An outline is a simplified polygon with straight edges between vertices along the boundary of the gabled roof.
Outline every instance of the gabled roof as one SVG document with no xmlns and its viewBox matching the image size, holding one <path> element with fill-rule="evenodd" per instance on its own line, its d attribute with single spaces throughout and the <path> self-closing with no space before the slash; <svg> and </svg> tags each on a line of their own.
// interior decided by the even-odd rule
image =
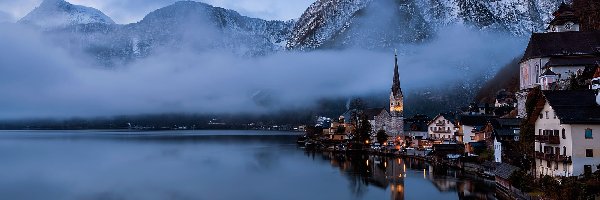
<svg viewBox="0 0 600 200">
<path fill-rule="evenodd" d="M 457 119 L 460 123 L 461 125 L 474 126 L 483 126 L 489 122 L 491 120 L 496 118 L 495 116 L 481 115 L 459 115 Z"/>
<path fill-rule="evenodd" d="M 541 91 L 546 100 L 555 112 L 562 124 L 600 124 L 600 106 L 597 105 L 595 92 L 592 90 L 561 90 L 557 91 Z"/>
<path fill-rule="evenodd" d="M 502 127 L 513 127 L 517 128 L 520 126 L 522 119 L 520 118 L 499 118 L 494 121 L 497 121 L 499 126 Z"/>
<path fill-rule="evenodd" d="M 516 134 L 515 131 L 517 129 L 495 129 L 495 134 L 498 136 L 518 136 L 517 132 Z"/>
<path fill-rule="evenodd" d="M 447 120 L 451 122 L 453 124 L 454 124 L 456 119 L 456 115 L 453 113 L 442 113 L 438 114 L 435 118 L 434 116 L 433 120 L 429 121 L 428 126 L 436 121 L 439 117 L 443 117 Z"/>
<path fill-rule="evenodd" d="M 591 55 L 600 53 L 600 32 L 598 31 L 589 32 L 575 31 L 570 32 L 562 32 L 540 33 L 533 33 L 531 37 L 521 62 L 534 58 L 558 56 L 577 55 Z"/>
<path fill-rule="evenodd" d="M 505 163 L 501 163 L 496 166 L 495 174 L 496 176 L 506 180 L 508 180 L 513 173 L 519 169 L 518 167 Z"/>
</svg>

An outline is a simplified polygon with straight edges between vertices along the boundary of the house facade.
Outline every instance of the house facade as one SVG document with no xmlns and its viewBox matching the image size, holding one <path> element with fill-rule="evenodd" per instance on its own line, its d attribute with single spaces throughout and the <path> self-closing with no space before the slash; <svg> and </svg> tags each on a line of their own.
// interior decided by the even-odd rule
<svg viewBox="0 0 600 200">
<path fill-rule="evenodd" d="M 559 176 L 577 176 L 586 174 L 590 174 L 598 169 L 597 167 L 600 163 L 600 120 L 600 102 L 596 102 L 597 95 L 597 91 L 589 90 L 584 90 L 580 91 L 543 91 L 543 108 L 537 109 L 539 110 L 535 126 L 536 133 L 535 137 L 536 165 L 536 174 L 539 176 L 547 175 L 556 177 Z"/>
<path fill-rule="evenodd" d="M 451 113 L 446 113 L 444 114 L 440 114 L 436 116 L 433 120 L 428 123 L 428 134 L 430 139 L 434 139 L 440 141 L 456 141 L 456 133 L 458 129 L 455 123 L 455 115 Z"/>
</svg>

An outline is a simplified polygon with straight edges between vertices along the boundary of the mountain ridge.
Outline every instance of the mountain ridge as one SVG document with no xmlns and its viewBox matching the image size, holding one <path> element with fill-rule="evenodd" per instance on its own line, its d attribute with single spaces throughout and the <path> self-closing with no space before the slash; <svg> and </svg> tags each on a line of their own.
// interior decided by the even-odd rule
<svg viewBox="0 0 600 200">
<path fill-rule="evenodd" d="M 18 23 L 27 24 L 32 24 L 40 27 L 47 28 L 65 27 L 70 25 L 100 23 L 101 24 L 116 24 L 112 19 L 99 10 L 95 8 L 72 4 L 63 0 L 44 0 L 40 5 L 18 21 Z"/>
</svg>

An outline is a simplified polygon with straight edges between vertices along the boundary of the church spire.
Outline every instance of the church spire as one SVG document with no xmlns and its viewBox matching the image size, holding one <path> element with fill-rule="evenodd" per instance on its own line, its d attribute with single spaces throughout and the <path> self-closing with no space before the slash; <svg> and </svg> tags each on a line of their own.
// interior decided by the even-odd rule
<svg viewBox="0 0 600 200">
<path fill-rule="evenodd" d="M 402 93 L 400 85 L 399 75 L 398 70 L 399 70 L 398 63 L 397 52 L 395 49 L 395 66 L 394 71 L 393 84 L 391 90 L 392 88 L 392 93 L 394 96 L 401 95 Z"/>
</svg>

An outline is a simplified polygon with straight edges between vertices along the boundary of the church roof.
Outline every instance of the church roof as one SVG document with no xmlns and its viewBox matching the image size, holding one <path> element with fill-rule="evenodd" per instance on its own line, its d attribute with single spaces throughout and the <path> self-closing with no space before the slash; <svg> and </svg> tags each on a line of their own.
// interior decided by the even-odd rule
<svg viewBox="0 0 600 200">
<path fill-rule="evenodd" d="M 562 32 L 540 33 L 533 33 L 528 44 L 521 62 L 534 58 L 547 57 L 574 56 L 577 55 L 598 55 L 600 52 L 600 31 L 583 32 L 579 31 L 573 31 L 571 32 Z"/>
<path fill-rule="evenodd" d="M 365 114 L 368 118 L 370 120 L 374 120 L 376 115 L 377 116 L 379 115 L 383 112 L 385 112 L 387 113 L 385 108 L 371 108 L 363 110 L 363 114 Z"/>
<path fill-rule="evenodd" d="M 395 63 L 393 80 L 393 84 L 391 89 L 394 96 L 400 95 L 402 94 L 399 77 L 398 67 L 398 63 L 397 54 L 395 54 Z"/>
<path fill-rule="evenodd" d="M 549 90 L 547 91 L 542 91 L 546 100 L 553 109 L 560 120 L 562 124 L 600 124 L 600 106 L 596 102 L 596 93 L 592 90 L 561 90 L 553 91 Z"/>
<path fill-rule="evenodd" d="M 559 9 L 553 13 L 554 19 L 549 23 L 552 25 L 560 25 L 564 24 L 569 21 L 574 23 L 578 23 L 579 22 L 579 18 L 575 15 L 575 11 L 572 7 L 572 6 L 563 2 L 559 7 Z"/>
<path fill-rule="evenodd" d="M 600 61 L 600 56 L 598 55 L 593 55 L 591 56 L 585 56 L 563 57 L 551 57 L 549 60 L 545 65 L 545 67 L 569 66 L 590 66 L 597 65 Z"/>
<path fill-rule="evenodd" d="M 557 17 L 563 15 L 567 14 L 571 14 L 575 12 L 571 5 L 564 2 L 562 2 L 558 9 L 553 14 L 553 16 Z"/>
</svg>

